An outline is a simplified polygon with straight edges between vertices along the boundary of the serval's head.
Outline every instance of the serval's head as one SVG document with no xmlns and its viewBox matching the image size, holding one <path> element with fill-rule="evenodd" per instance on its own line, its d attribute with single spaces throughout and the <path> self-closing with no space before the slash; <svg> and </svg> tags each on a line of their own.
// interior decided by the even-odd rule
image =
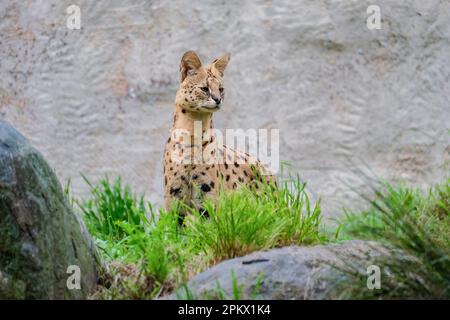
<svg viewBox="0 0 450 320">
<path fill-rule="evenodd" d="M 220 58 L 215 60 L 207 66 L 203 66 L 197 54 L 192 51 L 188 51 L 182 57 L 180 65 L 180 86 L 176 96 L 176 104 L 184 110 L 189 112 L 210 113 L 214 112 L 220 109 L 224 97 L 223 78 L 224 72 L 230 59 L 230 54 L 226 54 Z"/>
</svg>

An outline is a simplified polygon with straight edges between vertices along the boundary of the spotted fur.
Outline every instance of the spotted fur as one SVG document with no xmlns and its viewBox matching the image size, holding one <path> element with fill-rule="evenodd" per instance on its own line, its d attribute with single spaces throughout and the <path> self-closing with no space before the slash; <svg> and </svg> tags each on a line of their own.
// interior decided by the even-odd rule
<svg viewBox="0 0 450 320">
<path fill-rule="evenodd" d="M 253 185 L 257 188 L 256 180 L 266 181 L 274 179 L 259 161 L 246 153 L 231 149 L 224 145 L 218 146 L 215 140 L 215 136 L 209 133 L 208 129 L 212 128 L 212 115 L 221 108 L 225 93 L 223 86 L 223 75 L 230 58 L 229 53 L 215 60 L 209 65 L 203 66 L 197 54 L 192 51 L 188 51 L 183 55 L 180 65 L 180 86 L 176 96 L 173 126 L 170 131 L 170 136 L 166 144 L 164 154 L 164 196 L 166 209 L 170 209 L 174 199 L 178 199 L 197 209 L 202 213 L 207 214 L 202 207 L 202 203 L 205 198 L 215 198 L 220 188 L 231 189 L 236 189 L 241 185 Z M 202 122 L 202 136 L 196 140 L 193 134 L 195 121 Z M 203 154 L 203 161 L 195 162 L 194 152 Z M 177 152 L 177 157 L 190 162 L 185 164 L 174 160 L 174 152 Z"/>
</svg>

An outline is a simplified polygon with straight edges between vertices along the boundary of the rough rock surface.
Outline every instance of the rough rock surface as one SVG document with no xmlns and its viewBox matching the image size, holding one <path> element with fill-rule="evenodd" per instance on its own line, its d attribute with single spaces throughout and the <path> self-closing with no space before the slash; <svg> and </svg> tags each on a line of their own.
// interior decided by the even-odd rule
<svg viewBox="0 0 450 320">
<path fill-rule="evenodd" d="M 238 287 L 242 286 L 242 292 L 241 299 L 287 300 L 296 299 L 335 299 L 337 293 L 332 290 L 332 284 L 343 275 L 334 266 L 339 266 L 347 259 L 352 259 L 355 265 L 360 260 L 369 264 L 382 254 L 387 253 L 377 243 L 354 240 L 341 244 L 325 245 L 310 247 L 288 247 L 253 253 L 246 256 L 225 261 L 192 278 L 187 285 L 165 299 L 183 299 L 187 298 L 206 299 L 222 297 L 233 299 L 233 282 Z"/>
<path fill-rule="evenodd" d="M 381 30 L 368 30 L 366 8 L 374 2 L 367 0 L 196 1 L 178 0 L 165 1 L 159 0 L 82 0 L 76 1 L 81 10 L 81 30 L 69 30 L 66 25 L 70 0 L 22 1 L 2 0 L 0 7 L 0 118 L 5 118 L 28 137 L 43 154 L 64 182 L 71 176 L 76 195 L 86 194 L 88 188 L 80 176 L 80 171 L 93 180 L 105 173 L 122 175 L 125 181 L 154 201 L 162 202 L 162 166 L 163 148 L 172 119 L 173 104 L 178 83 L 178 67 L 181 54 L 188 49 L 197 50 L 206 62 L 228 51 L 232 56 L 226 75 L 226 95 L 224 108 L 215 116 L 214 124 L 220 128 L 280 128 L 280 159 L 286 161 L 306 180 L 312 193 L 323 198 L 324 212 L 329 216 L 339 212 L 341 205 L 357 204 L 359 198 L 347 185 L 361 191 L 364 184 L 354 168 L 367 165 L 378 177 L 389 180 L 403 179 L 422 186 L 439 181 L 448 167 L 450 144 L 447 131 L 450 127 L 449 102 L 450 2 L 446 0 L 379 0 L 382 21 Z"/>
<path fill-rule="evenodd" d="M 51 169 L 38 151 L 32 147 L 25 138 L 6 122 L 0 120 L 0 299 L 84 299 L 97 282 L 99 260 L 97 252 L 83 223 L 69 205 L 59 182 Z M 74 272 L 67 273 L 69 266 L 79 266 L 81 288 L 69 290 L 67 286 L 67 280 Z"/>
</svg>

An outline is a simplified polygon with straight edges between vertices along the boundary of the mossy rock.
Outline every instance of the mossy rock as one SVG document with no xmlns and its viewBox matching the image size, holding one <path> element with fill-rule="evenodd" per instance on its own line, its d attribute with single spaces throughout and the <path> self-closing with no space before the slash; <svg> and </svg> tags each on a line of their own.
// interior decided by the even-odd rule
<svg viewBox="0 0 450 320">
<path fill-rule="evenodd" d="M 92 239 L 83 222 L 67 201 L 57 177 L 39 152 L 18 132 L 6 122 L 0 120 L 0 299 L 85 299 L 97 283 L 101 262 Z M 80 288 L 68 288 L 67 281 L 72 274 L 68 273 L 69 266 L 78 266 L 80 273 Z"/>
</svg>

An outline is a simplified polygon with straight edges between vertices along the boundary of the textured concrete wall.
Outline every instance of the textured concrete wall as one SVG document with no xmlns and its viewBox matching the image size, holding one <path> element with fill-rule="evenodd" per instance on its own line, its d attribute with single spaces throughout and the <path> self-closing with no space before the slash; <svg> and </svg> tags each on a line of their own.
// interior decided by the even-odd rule
<svg viewBox="0 0 450 320">
<path fill-rule="evenodd" d="M 173 103 L 178 83 L 178 64 L 182 53 L 189 49 L 197 50 L 206 62 L 228 51 L 233 55 L 226 74 L 227 96 L 223 110 L 215 115 L 215 125 L 220 128 L 280 128 L 280 156 L 307 180 L 311 191 L 322 198 L 328 215 L 333 216 L 342 204 L 351 205 L 357 197 L 347 183 L 362 191 L 363 182 L 355 171 L 365 163 L 379 177 L 391 180 L 404 179 L 422 186 L 439 181 L 448 172 L 450 113 L 449 63 L 450 41 L 450 1 L 375 1 L 381 9 L 382 30 L 369 30 L 366 26 L 366 7 L 374 1 L 291 0 L 271 1 L 150 1 L 70 0 L 14 1 L 0 0 L 0 117 L 9 121 L 29 138 L 46 157 L 63 182 L 71 176 L 75 193 L 82 195 L 87 191 L 80 172 L 94 179 L 106 173 L 119 174 L 139 192 L 145 192 L 150 199 L 160 203 L 162 195 L 162 152 L 172 118 Z M 66 26 L 66 9 L 72 3 L 81 7 L 82 30 L 69 30 Z"/>
</svg>

